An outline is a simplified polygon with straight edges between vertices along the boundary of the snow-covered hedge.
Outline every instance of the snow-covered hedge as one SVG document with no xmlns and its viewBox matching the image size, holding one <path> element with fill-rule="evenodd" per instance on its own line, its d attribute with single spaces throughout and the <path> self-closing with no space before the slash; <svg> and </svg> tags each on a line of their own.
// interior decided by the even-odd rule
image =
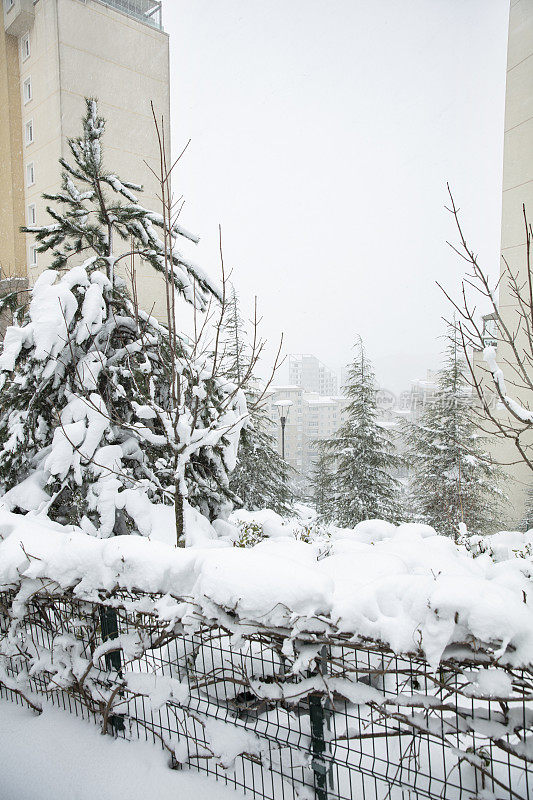
<svg viewBox="0 0 533 800">
<path fill-rule="evenodd" d="M 531 562 L 527 551 L 516 554 L 516 534 L 501 533 L 480 543 L 476 538 L 460 546 L 426 526 L 365 521 L 352 530 L 315 528 L 311 520 L 283 520 L 271 512 L 241 512 L 212 524 L 189 508 L 188 528 L 194 532 L 190 546 L 184 549 L 165 544 L 173 525 L 163 516 L 151 519 L 148 536 L 117 536 L 103 540 L 35 514 L 19 515 L 0 506 L 0 693 L 11 690 L 39 712 L 45 695 L 67 694 L 70 708 L 88 710 L 106 733 L 119 724 L 127 737 L 145 731 L 170 751 L 174 763 L 214 763 L 227 770 L 238 762 L 250 782 L 273 778 L 271 800 L 281 796 L 286 781 L 302 800 L 314 797 L 313 788 L 332 759 L 339 793 L 346 797 L 353 771 L 364 770 L 386 790 L 390 771 L 405 765 L 405 736 L 417 754 L 406 773 L 407 785 L 435 790 L 428 797 L 456 797 L 458 785 L 475 797 L 480 783 L 512 797 L 523 797 L 523 778 L 533 757 L 530 744 L 533 720 L 528 710 L 532 670 Z M 257 545 L 241 547 L 243 528 L 262 532 Z"/>
<path fill-rule="evenodd" d="M 329 538 L 307 542 L 295 538 L 294 530 L 272 514 L 263 524 L 268 537 L 251 548 L 233 547 L 240 530 L 227 522 L 217 524 L 218 539 L 198 536 L 201 545 L 179 550 L 162 542 L 135 536 L 117 536 L 107 540 L 92 537 L 73 527 L 69 529 L 38 516 L 10 513 L 0 508 L 0 587 L 20 589 L 23 597 L 45 582 L 51 592 L 70 591 L 74 597 L 97 602 L 105 592 L 109 595 L 118 589 L 158 594 L 153 610 L 161 619 L 195 625 L 199 617 L 208 622 L 221 623 L 231 630 L 250 629 L 250 626 L 283 630 L 289 639 L 302 633 L 340 633 L 382 643 L 397 653 L 422 653 L 434 669 L 454 644 L 489 649 L 501 663 L 519 666 L 533 664 L 532 565 L 529 557 L 494 561 L 488 552 L 475 556 L 464 546 L 438 535 L 430 527 L 405 523 L 398 528 L 388 523 L 369 521 L 361 523 L 353 530 L 329 529 Z M 201 522 L 217 537 L 217 531 L 204 520 Z"/>
</svg>

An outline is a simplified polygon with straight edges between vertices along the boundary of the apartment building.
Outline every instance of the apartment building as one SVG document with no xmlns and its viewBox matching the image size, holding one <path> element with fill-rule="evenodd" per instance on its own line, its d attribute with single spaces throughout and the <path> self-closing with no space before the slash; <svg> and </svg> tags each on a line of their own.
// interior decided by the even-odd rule
<svg viewBox="0 0 533 800">
<path fill-rule="evenodd" d="M 160 211 L 157 183 L 149 168 L 158 169 L 158 151 L 150 104 L 152 100 L 158 115 L 165 118 L 165 141 L 170 144 L 169 40 L 162 28 L 161 3 L 149 0 L 3 0 L 3 29 L 0 34 L 0 264 L 3 277 L 27 277 L 32 284 L 38 274 L 49 265 L 48 255 L 37 253 L 30 236 L 18 232 L 22 224 L 39 225 L 48 223 L 42 193 L 58 190 L 60 180 L 59 157 L 69 158 L 68 138 L 80 134 L 85 96 L 98 98 L 100 114 L 106 119 L 104 159 L 105 166 L 122 177 L 143 185 L 142 203 L 146 206 Z M 164 309 L 164 288 L 161 277 L 140 262 L 137 267 L 141 304 L 162 314 Z"/>
<path fill-rule="evenodd" d="M 513 271 L 524 274 L 526 261 L 526 241 L 521 204 L 525 204 L 529 222 L 533 220 L 533 0 L 511 0 L 510 7 L 505 113 L 501 248 L 503 256 Z M 506 469 L 510 478 L 506 491 L 510 500 L 512 520 L 516 525 L 525 517 L 528 494 L 533 486 L 533 477 L 530 470 L 522 461 Z M 500 284 L 499 308 L 504 320 L 512 326 L 516 326 L 516 301 L 509 295 L 507 283 L 504 279 Z M 499 441 L 498 446 L 502 462 L 516 461 L 516 452 L 508 453 L 509 448 Z M 530 398 L 517 398 L 525 401 Z M 506 355 L 501 353 L 502 361 Z"/>
<path fill-rule="evenodd" d="M 287 462 L 297 473 L 303 473 L 304 418 L 305 414 L 304 407 L 304 392 L 302 387 L 293 385 L 271 387 L 265 398 L 265 410 L 271 425 L 271 432 L 276 439 L 278 452 L 282 454 L 282 435 L 280 417 L 280 402 L 286 403 L 288 412 L 286 417 L 285 436 L 285 458 Z"/>
<path fill-rule="evenodd" d="M 281 428 L 278 409 L 280 404 L 289 402 L 285 433 L 285 454 L 287 462 L 302 476 L 309 477 L 316 458 L 316 440 L 331 437 L 344 421 L 344 410 L 348 402 L 347 398 L 340 396 L 333 397 L 321 395 L 317 392 L 307 392 L 299 385 L 274 386 L 269 393 L 266 402 L 266 410 L 272 425 L 271 429 L 278 442 L 278 450 L 281 454 Z"/>
<path fill-rule="evenodd" d="M 436 371 L 431 370 L 427 370 L 426 379 L 413 379 L 410 383 L 409 401 L 406 409 L 409 420 L 413 422 L 418 422 L 428 405 L 432 403 L 435 397 L 438 387 Z"/>
<path fill-rule="evenodd" d="M 533 220 L 533 0 L 510 0 L 505 109 L 501 243 L 502 261 L 502 273 L 507 263 L 521 284 L 526 282 L 526 239 L 523 215 L 523 204 L 530 224 Z M 529 493 L 533 487 L 533 477 L 529 468 L 519 457 L 511 440 L 503 440 L 494 436 L 488 443 L 494 459 L 503 465 L 507 478 L 504 489 L 508 499 L 504 524 L 516 527 L 521 526 L 525 517 Z M 509 289 L 507 278 L 503 274 L 499 286 L 499 310 L 509 330 L 515 331 L 518 323 L 517 303 Z M 515 377 L 507 362 L 509 355 L 500 341 L 497 347 L 497 359 L 507 379 L 507 390 L 524 405 L 531 408 L 531 397 L 516 387 Z M 496 344 L 494 316 L 490 314 L 482 319 L 485 344 Z M 483 376 L 487 369 L 478 353 L 475 358 L 475 369 Z M 495 396 L 491 399 L 497 412 L 499 407 Z"/>
<path fill-rule="evenodd" d="M 289 355 L 288 359 L 289 371 L 289 384 L 302 387 L 305 391 L 317 393 L 320 395 L 336 395 L 338 392 L 338 383 L 337 376 L 317 358 L 313 355 Z"/>
<path fill-rule="evenodd" d="M 310 474 L 316 460 L 317 450 L 316 441 L 332 437 L 344 421 L 344 412 L 349 400 L 342 396 L 326 396 L 315 393 L 305 393 L 303 397 L 304 408 L 302 456 L 303 471 L 306 475 Z"/>
</svg>

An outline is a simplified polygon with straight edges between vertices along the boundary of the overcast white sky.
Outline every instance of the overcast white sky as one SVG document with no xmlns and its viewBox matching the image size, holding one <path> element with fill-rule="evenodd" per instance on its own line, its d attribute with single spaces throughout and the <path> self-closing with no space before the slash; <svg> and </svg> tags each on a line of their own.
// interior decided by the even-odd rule
<svg viewBox="0 0 533 800">
<path fill-rule="evenodd" d="M 310 352 L 338 371 L 348 360 L 355 335 L 361 334 L 383 385 L 397 392 L 438 362 L 446 304 L 435 285 L 437 279 L 454 288 L 464 267 L 444 242 L 455 234 L 445 207 L 447 179 L 452 185 L 471 243 L 494 272 L 499 260 L 503 126 L 508 0 L 172 0 L 165 0 L 164 19 L 171 43 L 172 134 L 174 150 L 193 139 L 176 175 L 173 187 L 187 198 L 181 221 L 203 237 L 194 257 L 205 267 L 217 270 L 218 222 L 223 226 L 225 261 L 235 269 L 233 277 L 245 312 L 257 294 L 264 319 L 263 332 L 273 341 L 283 330 L 287 353 Z"/>
</svg>

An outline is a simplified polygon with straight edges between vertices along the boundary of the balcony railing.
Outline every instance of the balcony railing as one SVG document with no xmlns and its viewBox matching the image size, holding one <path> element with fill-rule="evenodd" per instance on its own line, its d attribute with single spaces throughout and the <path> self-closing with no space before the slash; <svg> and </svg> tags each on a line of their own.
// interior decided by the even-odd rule
<svg viewBox="0 0 533 800">
<path fill-rule="evenodd" d="M 162 22 L 161 9 L 162 3 L 155 0 L 100 0 L 106 5 L 116 9 L 155 28 L 162 29 Z"/>
</svg>

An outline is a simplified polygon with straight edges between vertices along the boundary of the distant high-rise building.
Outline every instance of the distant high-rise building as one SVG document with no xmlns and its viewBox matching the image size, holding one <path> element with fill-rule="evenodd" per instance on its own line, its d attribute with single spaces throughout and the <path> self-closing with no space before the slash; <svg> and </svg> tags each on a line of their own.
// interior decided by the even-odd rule
<svg viewBox="0 0 533 800">
<path fill-rule="evenodd" d="M 96 97 L 99 102 L 99 113 L 107 120 L 104 141 L 104 165 L 122 177 L 143 185 L 142 204 L 157 211 L 160 207 L 157 183 L 149 168 L 157 171 L 159 156 L 150 102 L 164 119 L 166 143 L 170 143 L 169 47 L 168 36 L 162 29 L 161 3 L 150 0 L 3 0 L 4 31 L 0 31 L 0 266 L 3 277 L 28 277 L 30 285 L 50 261 L 49 254 L 38 254 L 30 236 L 19 233 L 21 224 L 40 225 L 48 223 L 42 192 L 55 192 L 60 186 L 59 157 L 70 158 L 67 138 L 81 134 L 81 119 L 85 110 L 84 97 Z M 162 278 L 141 262 L 137 267 L 140 303 L 160 314 L 164 309 L 164 288 Z"/>
<path fill-rule="evenodd" d="M 285 442 L 286 459 L 296 472 L 305 477 L 309 476 L 317 456 L 317 441 L 333 436 L 344 420 L 344 412 L 349 400 L 342 396 L 329 396 L 321 395 L 316 392 L 306 392 L 302 387 L 295 385 L 272 387 L 266 399 L 266 410 L 272 426 L 271 431 L 277 439 L 279 452 L 281 453 L 281 430 L 279 416 L 276 408 L 278 403 L 289 401 L 290 404 L 286 421 Z"/>
<path fill-rule="evenodd" d="M 432 370 L 428 370 L 426 379 L 420 379 L 412 380 L 410 388 L 409 404 L 405 411 L 408 411 L 408 417 L 411 422 L 418 422 L 422 416 L 427 407 L 434 401 L 438 386 L 436 373 Z"/>
<path fill-rule="evenodd" d="M 301 387 L 308 392 L 315 392 L 321 395 L 335 395 L 338 391 L 338 385 L 337 376 L 313 355 L 289 355 L 289 383 Z"/>
<path fill-rule="evenodd" d="M 265 399 L 265 409 L 270 422 L 270 430 L 276 439 L 278 452 L 282 453 L 282 442 L 279 405 L 285 404 L 288 409 L 285 431 L 285 457 L 290 466 L 303 478 L 310 478 L 317 458 L 319 442 L 332 437 L 346 420 L 346 410 L 351 400 L 344 395 L 321 395 L 316 392 L 308 392 L 298 385 L 271 386 Z M 409 416 L 395 409 L 384 409 L 377 407 L 378 424 L 390 429 L 398 430 L 401 417 Z M 423 382 L 416 381 L 416 393 Z M 429 400 L 425 396 L 424 403 Z"/>
</svg>

